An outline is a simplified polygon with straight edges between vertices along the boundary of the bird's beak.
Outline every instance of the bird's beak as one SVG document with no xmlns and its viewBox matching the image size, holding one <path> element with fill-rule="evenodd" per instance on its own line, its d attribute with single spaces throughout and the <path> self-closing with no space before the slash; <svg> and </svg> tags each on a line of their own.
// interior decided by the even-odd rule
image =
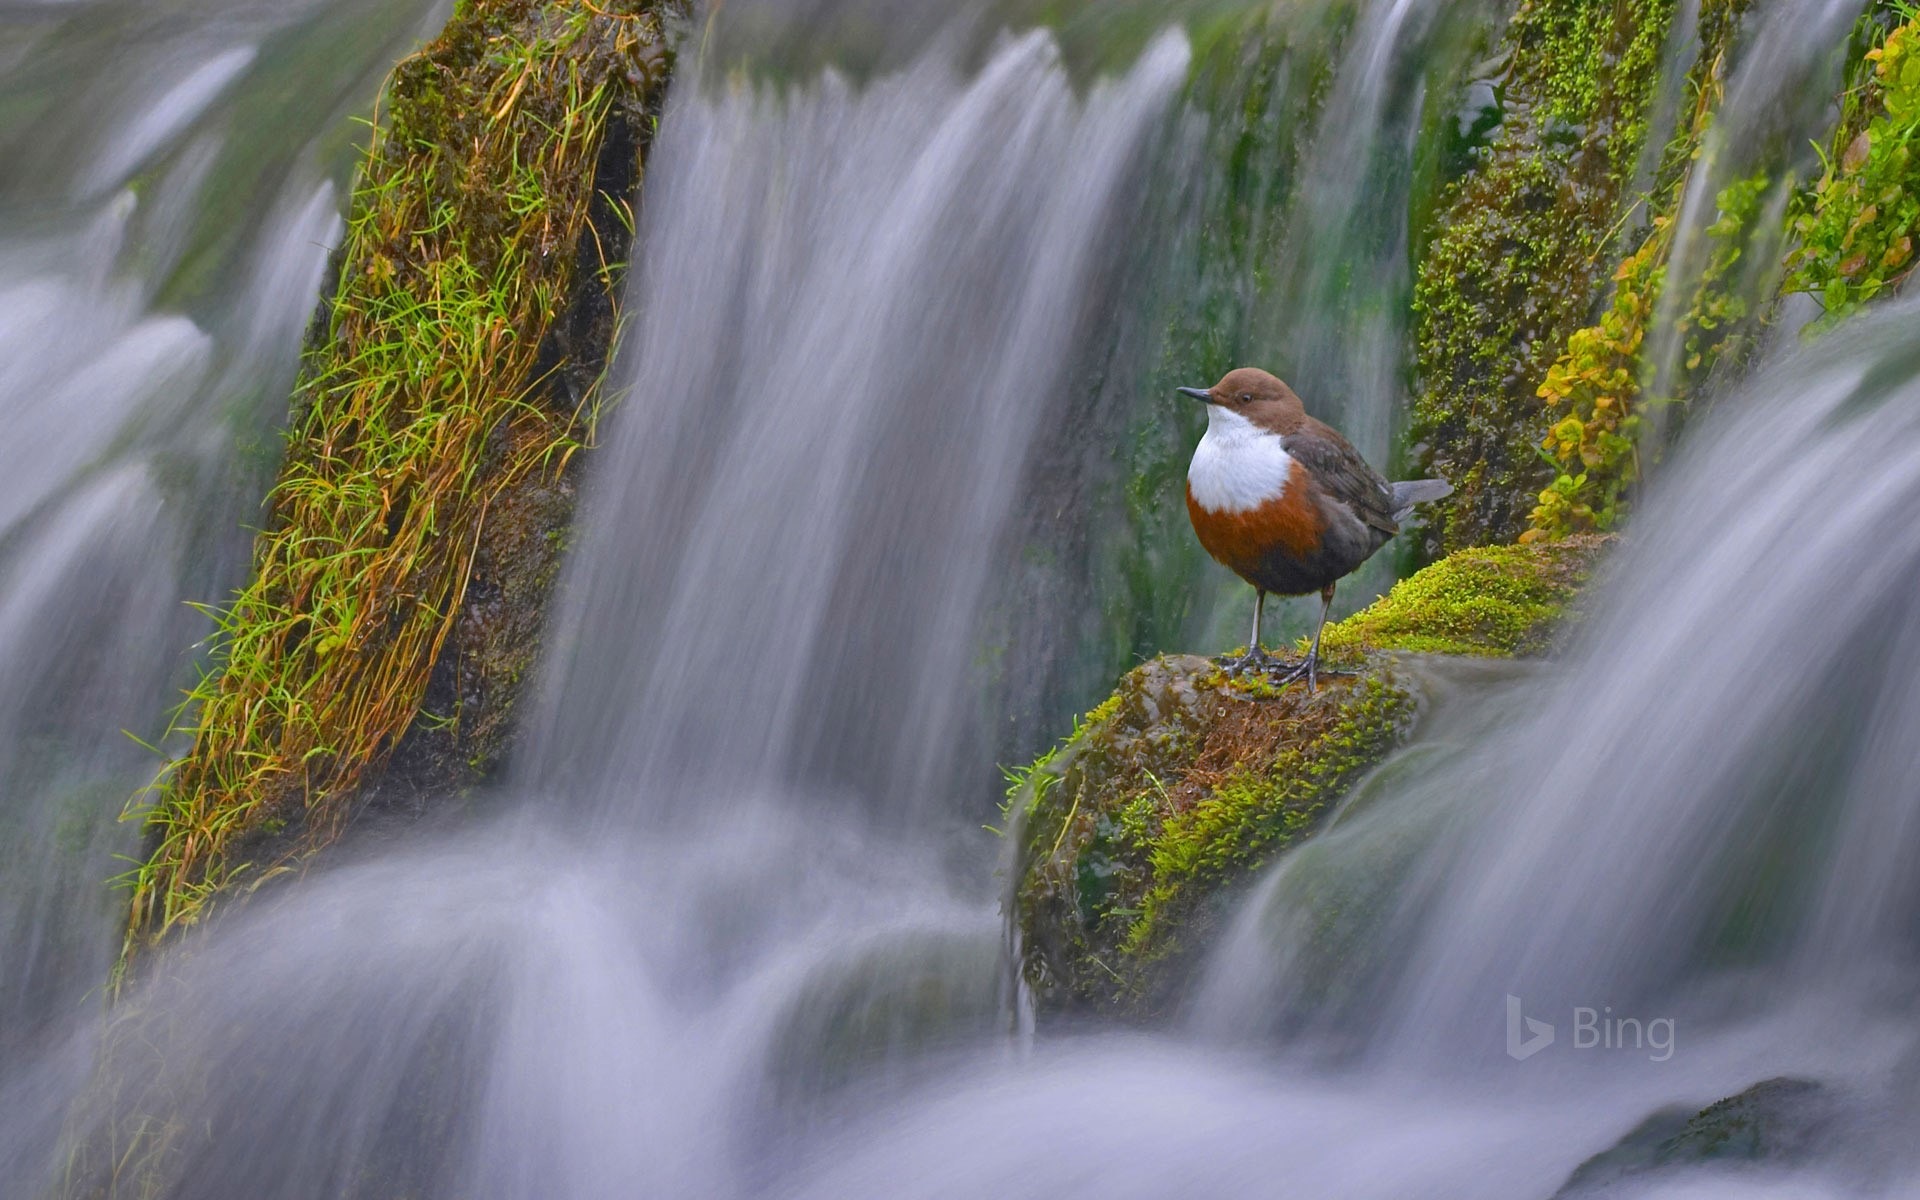
<svg viewBox="0 0 1920 1200">
<path fill-rule="evenodd" d="M 1210 403 L 1212 399 L 1210 391 L 1206 389 L 1187 387 L 1179 387 L 1174 389 L 1179 393 L 1200 401 L 1204 403 Z"/>
</svg>

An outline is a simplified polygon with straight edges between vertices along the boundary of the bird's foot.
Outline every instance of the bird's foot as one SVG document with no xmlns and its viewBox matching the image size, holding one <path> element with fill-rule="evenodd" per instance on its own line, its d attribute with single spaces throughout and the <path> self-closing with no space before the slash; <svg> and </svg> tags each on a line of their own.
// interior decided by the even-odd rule
<svg viewBox="0 0 1920 1200">
<path fill-rule="evenodd" d="M 1283 685 L 1297 681 L 1303 678 L 1307 681 L 1310 694 L 1317 691 L 1318 665 L 1317 655 L 1310 654 L 1299 663 L 1291 667 L 1275 679 L 1276 684 Z"/>
<path fill-rule="evenodd" d="M 1310 693 L 1317 693 L 1317 683 L 1320 678 L 1358 678 L 1359 672 L 1351 670 L 1327 668 L 1316 654 L 1310 654 L 1297 665 L 1290 665 L 1286 671 L 1275 678 L 1274 682 L 1282 686 L 1305 678 Z"/>
<path fill-rule="evenodd" d="M 1288 665 L 1256 645 L 1240 656 L 1223 656 L 1215 660 L 1228 678 L 1233 679 L 1257 675 L 1271 675 L 1275 669 Z"/>
</svg>

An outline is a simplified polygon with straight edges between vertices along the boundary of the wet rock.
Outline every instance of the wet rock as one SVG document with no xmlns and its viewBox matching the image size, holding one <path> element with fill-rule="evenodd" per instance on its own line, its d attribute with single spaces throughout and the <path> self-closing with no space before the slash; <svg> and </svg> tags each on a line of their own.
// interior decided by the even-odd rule
<svg viewBox="0 0 1920 1200">
<path fill-rule="evenodd" d="M 1657 1111 L 1614 1145 L 1579 1166 L 1555 1197 L 1606 1195 L 1617 1182 L 1714 1163 L 1803 1162 L 1820 1148 L 1833 1122 L 1833 1099 L 1828 1088 L 1818 1082 L 1782 1077 L 1766 1080 L 1693 1114 L 1678 1106 Z"/>
</svg>

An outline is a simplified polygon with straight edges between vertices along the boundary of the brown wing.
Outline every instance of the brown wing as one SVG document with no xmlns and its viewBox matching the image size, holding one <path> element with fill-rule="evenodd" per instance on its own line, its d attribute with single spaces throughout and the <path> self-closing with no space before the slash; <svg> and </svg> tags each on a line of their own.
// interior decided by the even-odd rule
<svg viewBox="0 0 1920 1200">
<path fill-rule="evenodd" d="M 1300 431 L 1284 438 L 1283 445 L 1288 454 L 1308 468 L 1329 497 L 1343 504 L 1363 523 L 1388 536 L 1398 533 L 1398 524 L 1393 518 L 1392 490 L 1386 480 L 1335 430 L 1310 418 Z"/>
</svg>

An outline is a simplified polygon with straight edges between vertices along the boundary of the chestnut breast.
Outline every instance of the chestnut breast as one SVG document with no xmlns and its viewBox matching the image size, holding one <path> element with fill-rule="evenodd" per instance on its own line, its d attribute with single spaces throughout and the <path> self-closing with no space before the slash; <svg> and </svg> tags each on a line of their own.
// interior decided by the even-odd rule
<svg viewBox="0 0 1920 1200">
<path fill-rule="evenodd" d="M 1209 409 L 1209 426 L 1190 463 L 1187 487 L 1188 511 L 1197 536 L 1210 555 L 1259 588 L 1289 594 L 1318 589 L 1326 580 L 1317 581 L 1327 525 L 1311 473 L 1287 453 L 1282 437 L 1227 409 L 1215 405 Z"/>
</svg>

